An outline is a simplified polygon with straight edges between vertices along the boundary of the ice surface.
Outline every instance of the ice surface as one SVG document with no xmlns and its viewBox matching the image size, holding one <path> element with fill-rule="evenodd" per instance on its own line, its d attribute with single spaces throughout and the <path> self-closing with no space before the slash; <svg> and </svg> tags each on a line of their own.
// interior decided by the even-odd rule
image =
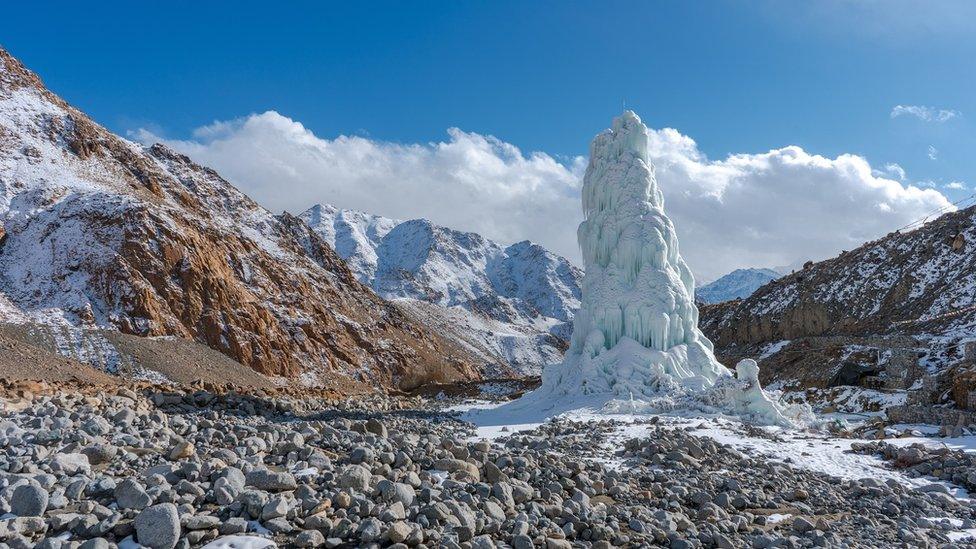
<svg viewBox="0 0 976 549">
<path fill-rule="evenodd" d="M 263 537 L 240 535 L 229 535 L 218 538 L 204 546 L 203 549 L 266 549 L 275 548 L 278 546 L 272 541 Z"/>
<path fill-rule="evenodd" d="M 664 210 L 664 204 L 647 151 L 647 129 L 635 113 L 628 111 L 613 121 L 612 128 L 598 135 L 593 141 L 582 191 L 584 218 L 577 233 L 585 264 L 581 308 L 575 317 L 571 344 L 563 362 L 544 369 L 542 387 L 518 401 L 473 419 L 477 423 L 494 420 L 526 420 L 526 416 L 552 415 L 584 406 L 618 412 L 658 411 L 691 405 L 704 411 L 727 410 L 767 424 L 794 425 L 800 421 L 803 410 L 789 409 L 771 400 L 759 385 L 755 361 L 740 362 L 737 379 L 715 359 L 711 342 L 698 329 L 698 311 L 694 303 L 694 278 L 681 256 L 674 227 Z"/>
</svg>

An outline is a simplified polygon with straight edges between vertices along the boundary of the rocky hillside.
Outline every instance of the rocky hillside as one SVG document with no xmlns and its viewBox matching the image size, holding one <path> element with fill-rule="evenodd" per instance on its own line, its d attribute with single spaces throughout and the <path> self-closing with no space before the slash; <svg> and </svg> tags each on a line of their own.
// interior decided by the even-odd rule
<svg viewBox="0 0 976 549">
<path fill-rule="evenodd" d="M 780 277 L 780 273 L 770 269 L 751 268 L 747 269 L 737 269 L 725 275 L 714 281 L 697 288 L 695 296 L 700 303 L 718 303 L 735 299 L 743 299 L 748 297 L 763 285 Z"/>
<path fill-rule="evenodd" d="M 823 262 L 808 264 L 805 268 L 763 286 L 748 298 L 705 307 L 701 311 L 701 326 L 715 344 L 718 354 L 730 360 L 743 356 L 762 354 L 768 361 L 783 353 L 791 353 L 798 358 L 803 354 L 796 344 L 799 339 L 832 336 L 863 338 L 908 336 L 917 342 L 921 370 L 931 372 L 939 370 L 961 358 L 962 343 L 976 339 L 976 206 L 941 216 L 911 232 L 896 232 Z M 837 372 L 823 372 L 825 379 Z"/>
<path fill-rule="evenodd" d="M 528 241 L 503 246 L 474 233 L 462 232 L 435 225 L 424 219 L 401 221 L 350 210 L 341 210 L 329 205 L 316 205 L 299 216 L 326 240 L 348 264 L 357 278 L 385 298 L 394 300 L 484 358 L 499 365 L 499 374 L 507 365 L 522 373 L 537 373 L 543 364 L 559 360 L 568 342 L 572 315 L 579 306 L 581 271 L 564 258 Z"/>
<path fill-rule="evenodd" d="M 173 336 L 196 340 L 261 373 L 309 380 L 345 374 L 357 378 L 410 386 L 429 380 L 465 379 L 479 376 L 464 351 L 426 329 L 359 283 L 329 245 L 297 218 L 274 216 L 212 171 L 159 144 L 147 148 L 115 136 L 45 88 L 39 79 L 5 51 L 0 49 L 0 219 L 4 233 L 0 242 L 0 311 L 6 321 L 109 329 L 140 336 Z"/>
</svg>

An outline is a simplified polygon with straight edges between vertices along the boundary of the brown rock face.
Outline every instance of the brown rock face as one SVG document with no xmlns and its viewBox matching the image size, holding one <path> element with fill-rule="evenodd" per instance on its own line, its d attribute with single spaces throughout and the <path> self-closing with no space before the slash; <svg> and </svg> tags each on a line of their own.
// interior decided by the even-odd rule
<svg viewBox="0 0 976 549">
<path fill-rule="evenodd" d="M 285 376 L 346 374 L 384 384 L 412 387 L 423 382 L 478 378 L 479 374 L 464 353 L 422 327 L 356 281 L 336 253 L 301 221 L 287 214 L 273 216 L 214 172 L 158 144 L 147 149 L 116 137 L 44 88 L 39 79 L 4 51 L 0 50 L 0 219 L 5 230 L 0 251 L 0 289 L 6 302 L 27 318 L 114 327 L 123 332 L 144 336 L 176 336 L 195 339 L 262 373 Z"/>
<path fill-rule="evenodd" d="M 701 328 L 715 344 L 717 354 L 731 359 L 752 355 L 763 346 L 779 341 L 826 336 L 868 337 L 877 336 L 912 336 L 928 344 L 930 363 L 950 363 L 957 358 L 955 348 L 961 338 L 976 332 L 976 254 L 966 243 L 976 238 L 976 206 L 941 217 L 911 232 L 892 234 L 826 261 L 805 265 L 803 269 L 763 286 L 747 299 L 703 306 L 700 311 Z M 799 349 L 793 349 L 794 356 L 799 356 Z"/>
</svg>

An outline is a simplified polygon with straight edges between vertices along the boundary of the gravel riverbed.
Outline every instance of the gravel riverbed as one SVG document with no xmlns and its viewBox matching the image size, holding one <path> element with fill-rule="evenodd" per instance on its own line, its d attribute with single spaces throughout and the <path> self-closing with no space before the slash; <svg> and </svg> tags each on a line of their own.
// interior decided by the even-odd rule
<svg viewBox="0 0 976 549">
<path fill-rule="evenodd" d="M 15 548 L 197 547 L 249 549 L 275 545 L 282 547 L 543 547 L 554 549 L 573 547 L 967 547 L 959 532 L 974 527 L 971 503 L 953 498 L 941 483 L 910 489 L 894 481 L 845 480 L 749 455 L 678 428 L 653 425 L 639 438 L 618 442 L 613 437 L 619 426 L 613 419 L 584 422 L 558 420 L 488 441 L 476 438 L 474 427 L 421 398 L 373 397 L 339 402 L 291 397 L 260 398 L 229 394 L 163 392 L 122 388 L 99 392 L 70 392 L 8 400 L 0 418 L 0 545 Z"/>
</svg>

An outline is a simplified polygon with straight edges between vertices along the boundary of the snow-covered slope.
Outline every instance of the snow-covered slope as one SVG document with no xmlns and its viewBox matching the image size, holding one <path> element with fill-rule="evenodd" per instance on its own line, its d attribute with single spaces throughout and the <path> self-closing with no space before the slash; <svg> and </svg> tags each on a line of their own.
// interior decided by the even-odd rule
<svg viewBox="0 0 976 549">
<path fill-rule="evenodd" d="M 65 325 L 77 328 L 106 328 L 141 336 L 175 336 L 197 340 L 262 373 L 289 376 L 346 374 L 383 383 L 412 385 L 427 379 L 446 380 L 478 376 L 464 351 L 425 329 L 361 285 L 323 239 L 294 217 L 272 215 L 214 172 L 161 145 L 145 147 L 117 137 L 46 89 L 39 78 L 0 48 L 0 275 L 0 308 L 7 321 Z"/>
<path fill-rule="evenodd" d="M 963 342 L 976 340 L 976 206 L 950 213 L 909 232 L 895 232 L 831 259 L 817 263 L 764 285 L 747 299 L 703 307 L 701 317 L 703 330 L 713 340 L 720 355 L 738 356 L 755 348 L 798 338 L 825 336 L 912 336 L 920 341 L 919 350 L 927 355 L 921 362 L 937 369 L 959 359 Z M 795 345 L 785 350 L 796 354 Z"/>
<path fill-rule="evenodd" d="M 706 303 L 717 303 L 737 299 L 742 299 L 748 297 L 760 287 L 772 280 L 779 278 L 781 274 L 771 269 L 750 268 L 748 269 L 737 269 L 712 282 L 699 287 L 696 291 L 696 298 L 700 301 Z"/>
<path fill-rule="evenodd" d="M 463 232 L 435 225 L 424 219 L 401 221 L 349 210 L 341 210 L 329 205 L 316 205 L 299 216 L 334 247 L 359 280 L 387 299 L 396 300 L 485 358 L 511 367 L 523 374 L 538 373 L 543 365 L 560 360 L 569 336 L 568 324 L 579 305 L 581 271 L 566 260 L 529 241 L 503 246 L 474 233 Z"/>
</svg>

